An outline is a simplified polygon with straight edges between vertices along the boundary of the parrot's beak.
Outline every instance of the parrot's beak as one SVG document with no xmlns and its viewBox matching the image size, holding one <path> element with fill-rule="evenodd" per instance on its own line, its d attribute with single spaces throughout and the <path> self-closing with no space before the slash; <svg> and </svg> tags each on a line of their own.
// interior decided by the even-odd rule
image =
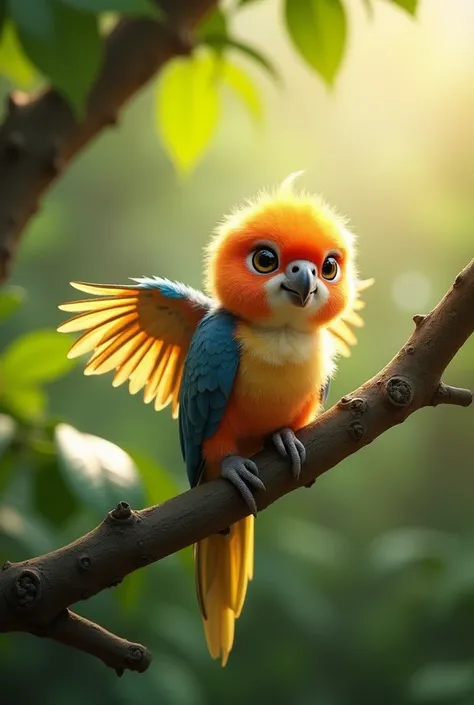
<svg viewBox="0 0 474 705">
<path fill-rule="evenodd" d="M 292 303 L 300 307 L 304 307 L 310 299 L 311 295 L 317 293 L 317 279 L 315 267 L 313 263 L 304 261 L 291 262 L 287 268 L 285 278 L 281 285 L 282 288 L 289 293 Z"/>
</svg>

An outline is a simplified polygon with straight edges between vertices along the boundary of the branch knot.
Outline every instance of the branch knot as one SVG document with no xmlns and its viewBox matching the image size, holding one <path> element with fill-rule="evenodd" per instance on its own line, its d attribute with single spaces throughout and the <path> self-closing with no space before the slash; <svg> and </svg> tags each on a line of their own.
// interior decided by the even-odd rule
<svg viewBox="0 0 474 705">
<path fill-rule="evenodd" d="M 348 429 L 349 434 L 352 439 L 358 442 L 364 437 L 365 433 L 365 429 L 363 425 L 357 421 L 353 421 L 350 425 Z"/>
<path fill-rule="evenodd" d="M 143 658 L 145 649 L 136 645 L 133 645 L 128 648 L 126 659 L 131 663 L 136 663 L 140 662 Z"/>
<path fill-rule="evenodd" d="M 387 397 L 390 403 L 397 407 L 407 407 L 413 402 L 413 392 L 412 385 L 404 378 L 397 376 L 392 376 L 386 384 Z"/>
<path fill-rule="evenodd" d="M 417 314 L 413 316 L 413 320 L 415 324 L 416 328 L 418 328 L 422 325 L 425 320 L 426 316 L 425 315 Z"/>
<path fill-rule="evenodd" d="M 115 509 L 108 513 L 106 519 L 114 523 L 127 524 L 131 524 L 135 521 L 136 517 L 129 504 L 124 501 L 120 501 L 115 508 Z"/>
<path fill-rule="evenodd" d="M 37 573 L 30 570 L 23 570 L 15 579 L 10 593 L 14 608 L 18 611 L 27 611 L 31 609 L 40 596 L 41 592 L 41 581 Z"/>
<path fill-rule="evenodd" d="M 354 416 L 361 416 L 368 412 L 368 404 L 364 399 L 360 398 L 353 398 L 349 406 Z"/>
<path fill-rule="evenodd" d="M 83 555 L 78 558 L 77 564 L 79 569 L 82 570 L 87 571 L 91 569 L 91 560 L 89 556 L 87 555 Z"/>
</svg>

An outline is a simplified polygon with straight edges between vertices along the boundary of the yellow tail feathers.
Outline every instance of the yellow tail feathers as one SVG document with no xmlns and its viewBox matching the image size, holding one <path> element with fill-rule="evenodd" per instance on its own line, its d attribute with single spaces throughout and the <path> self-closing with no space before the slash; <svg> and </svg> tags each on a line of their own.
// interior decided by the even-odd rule
<svg viewBox="0 0 474 705">
<path fill-rule="evenodd" d="M 231 526 L 228 535 L 212 535 L 195 545 L 194 550 L 196 582 L 199 603 L 202 614 L 207 645 L 212 658 L 216 659 L 220 657 L 222 666 L 226 665 L 228 657 L 233 645 L 235 620 L 240 616 L 246 595 L 248 582 L 253 576 L 254 550 L 254 516 L 249 516 Z"/>
</svg>

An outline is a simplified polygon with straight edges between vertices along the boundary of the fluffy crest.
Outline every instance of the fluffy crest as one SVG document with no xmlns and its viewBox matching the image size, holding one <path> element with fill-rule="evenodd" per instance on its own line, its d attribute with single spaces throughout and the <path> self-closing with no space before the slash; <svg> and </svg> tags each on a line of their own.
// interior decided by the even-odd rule
<svg viewBox="0 0 474 705">
<path fill-rule="evenodd" d="M 356 278 L 354 261 L 355 249 L 354 237 L 347 227 L 346 219 L 326 203 L 322 197 L 295 188 L 295 181 L 305 172 L 299 171 L 291 174 L 277 187 L 271 191 L 261 191 L 255 199 L 247 199 L 219 224 L 206 250 L 206 283 L 208 291 L 225 307 L 245 318 L 251 314 L 253 320 L 273 320 L 270 309 L 274 308 L 268 288 L 263 292 L 264 283 L 271 277 L 261 277 L 249 268 L 248 262 L 256 248 L 264 245 L 276 248 L 279 253 L 279 269 L 273 272 L 273 277 L 282 276 L 289 263 L 298 260 L 313 262 L 319 272 L 328 253 L 337 252 L 343 269 L 344 275 L 337 284 L 330 286 L 327 292 L 328 301 L 324 315 L 320 311 L 317 323 L 322 323 L 323 317 L 330 318 L 343 306 L 343 301 L 349 303 L 355 293 L 354 285 Z M 296 315 L 307 318 L 309 309 Z M 285 318 L 293 317 L 293 311 L 286 311 Z M 322 282 L 321 293 L 328 288 Z"/>
<path fill-rule="evenodd" d="M 229 215 L 225 216 L 217 226 L 211 239 L 206 249 L 206 261 L 211 260 L 221 240 L 233 235 L 238 236 L 248 225 L 255 231 L 259 226 L 262 230 L 272 225 L 269 221 L 276 220 L 284 212 L 298 212 L 317 223 L 324 229 L 325 225 L 336 225 L 346 246 L 354 246 L 354 236 L 347 228 L 347 219 L 327 203 L 320 194 L 311 194 L 305 190 L 295 191 L 295 181 L 306 172 L 301 170 L 289 174 L 280 185 L 272 190 L 261 190 L 256 197 L 244 199 L 241 205 L 234 206 Z M 271 230 L 275 231 L 275 222 Z M 260 236 L 265 236 L 265 232 L 261 232 Z"/>
<path fill-rule="evenodd" d="M 280 185 L 278 191 L 283 195 L 293 195 L 294 191 L 293 187 L 296 180 L 301 176 L 306 173 L 305 170 L 300 170 L 289 174 L 283 181 Z"/>
</svg>

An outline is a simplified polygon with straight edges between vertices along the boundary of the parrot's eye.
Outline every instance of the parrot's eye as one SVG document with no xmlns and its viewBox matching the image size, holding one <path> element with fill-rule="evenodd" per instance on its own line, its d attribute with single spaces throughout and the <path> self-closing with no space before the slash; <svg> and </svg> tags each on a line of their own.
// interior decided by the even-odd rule
<svg viewBox="0 0 474 705">
<path fill-rule="evenodd" d="M 339 270 L 339 266 L 337 261 L 334 257 L 330 256 L 325 259 L 321 269 L 321 273 L 324 279 L 331 281 L 335 279 L 338 274 Z"/>
<path fill-rule="evenodd" d="M 264 247 L 255 251 L 252 257 L 252 265 L 256 271 L 263 274 L 267 274 L 275 271 L 278 267 L 278 256 L 273 250 L 268 247 Z"/>
</svg>

